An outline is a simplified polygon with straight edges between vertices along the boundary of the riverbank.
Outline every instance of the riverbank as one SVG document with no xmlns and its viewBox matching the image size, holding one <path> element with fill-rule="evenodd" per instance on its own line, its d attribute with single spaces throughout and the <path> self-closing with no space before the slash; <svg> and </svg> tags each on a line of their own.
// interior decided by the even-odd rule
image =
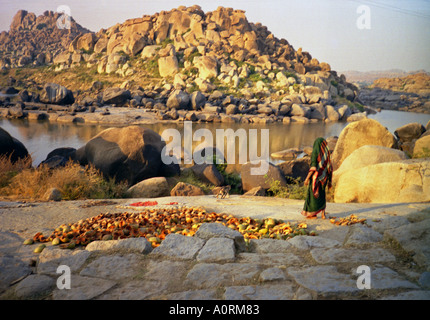
<svg viewBox="0 0 430 320">
<path fill-rule="evenodd" d="M 430 221 L 430 207 L 426 204 L 409 203 L 395 204 L 340 204 L 328 203 L 327 209 L 330 216 L 345 217 L 354 214 L 366 220 L 365 225 L 338 226 L 327 220 L 305 220 L 300 214 L 303 201 L 233 196 L 228 199 L 217 199 L 212 196 L 191 197 L 171 197 L 157 198 L 158 208 L 164 208 L 166 203 L 178 202 L 178 206 L 203 207 L 209 212 L 225 213 L 240 217 L 266 218 L 271 217 L 293 223 L 306 222 L 308 229 L 317 232 L 316 236 L 297 236 L 289 240 L 260 239 L 251 241 L 245 250 L 220 244 L 233 242 L 225 233 L 203 238 L 178 236 L 173 243 L 167 237 L 158 248 L 142 254 L 142 248 L 91 251 L 78 247 L 73 250 L 64 250 L 48 245 L 40 254 L 32 253 L 36 245 L 24 246 L 22 241 L 38 232 L 50 233 L 61 224 L 71 223 L 105 212 L 138 212 L 142 210 L 128 205 L 134 202 L 155 199 L 118 199 L 108 202 L 81 201 L 37 203 L 0 202 L 1 253 L 1 281 L 2 299 L 133 299 L 176 299 L 180 300 L 213 299 L 289 300 L 294 299 L 430 299 L 428 236 L 427 232 Z M 55 284 L 59 275 L 55 272 L 60 264 L 69 265 L 72 271 L 72 290 L 59 290 Z M 368 265 L 371 271 L 371 289 L 357 289 L 357 268 L 361 265 Z"/>
</svg>

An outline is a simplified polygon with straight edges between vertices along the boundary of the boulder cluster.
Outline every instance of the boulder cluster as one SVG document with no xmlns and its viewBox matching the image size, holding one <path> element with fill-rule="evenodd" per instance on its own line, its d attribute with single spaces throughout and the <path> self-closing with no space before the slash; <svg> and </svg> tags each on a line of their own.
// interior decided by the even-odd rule
<svg viewBox="0 0 430 320">
<path fill-rule="evenodd" d="M 99 107 L 104 105 L 125 106 L 136 108 L 154 109 L 161 120 L 178 118 L 177 110 L 201 111 L 213 114 L 221 113 L 230 116 L 237 115 L 257 115 L 277 121 L 290 121 L 307 122 L 312 119 L 332 121 L 345 120 L 355 112 L 361 112 L 349 120 L 357 120 L 366 116 L 363 108 L 355 109 L 358 89 L 324 62 L 320 62 L 309 53 L 300 48 L 296 50 L 284 39 L 277 39 L 263 24 L 248 22 L 244 11 L 221 7 L 211 12 L 203 12 L 198 5 L 188 7 L 182 7 L 126 21 L 95 33 L 88 32 L 75 23 L 67 38 L 62 37 L 63 45 L 54 50 L 47 47 L 53 58 L 44 60 L 55 72 L 85 67 L 91 72 L 105 76 L 123 77 L 124 81 L 120 87 L 108 87 L 100 81 L 95 80 L 88 90 L 73 91 L 73 98 L 62 89 L 49 89 L 50 83 L 45 83 L 42 97 L 35 92 L 20 95 L 22 102 L 38 102 L 69 105 L 75 103 L 78 109 L 84 110 L 89 106 Z M 51 28 L 55 28 L 56 15 L 48 12 L 40 17 L 29 19 L 35 15 L 20 11 L 15 17 L 9 33 L 3 33 L 4 42 L 12 41 L 12 32 L 22 32 L 27 20 L 38 21 L 52 16 L 50 23 L 44 23 Z M 38 32 L 42 29 L 37 22 L 32 22 L 31 27 Z M 3 61 L 3 68 L 19 66 Z M 147 85 L 141 85 L 142 78 L 148 80 Z M 41 48 L 33 51 L 37 52 L 45 50 Z M 159 83 L 154 83 L 151 79 L 157 79 Z M 207 116 L 202 116 L 204 122 Z"/>
<path fill-rule="evenodd" d="M 394 135 L 374 119 L 365 119 L 347 125 L 339 136 L 326 138 L 332 152 L 334 196 L 334 202 L 362 202 L 385 203 L 408 202 L 425 202 L 430 200 L 430 164 L 428 160 L 430 156 L 430 122 L 425 129 L 420 123 L 411 123 L 397 129 Z M 121 128 L 109 128 L 99 133 L 79 149 L 69 148 L 58 148 L 49 153 L 43 164 L 51 168 L 61 167 L 71 160 L 83 165 L 93 164 L 105 177 L 127 182 L 129 186 L 128 195 L 135 198 L 151 198 L 165 196 L 189 196 L 206 194 L 200 187 L 168 178 L 185 176 L 190 174 L 203 184 L 221 188 L 229 183 L 214 164 L 193 164 L 187 167 L 176 164 L 164 165 L 161 156 L 165 144 L 160 135 L 153 131 L 140 126 L 129 126 Z M 311 147 L 301 149 L 278 151 L 279 159 L 287 160 L 276 165 L 268 162 L 268 171 L 263 175 L 254 175 L 251 169 L 257 166 L 248 162 L 240 166 L 240 179 L 237 186 L 246 196 L 265 196 L 267 191 L 273 187 L 273 181 L 280 187 L 286 187 L 289 182 L 299 178 L 302 182 L 307 175 L 310 165 Z M 19 157 L 28 156 L 28 152 L 22 144 L 0 128 L 0 155 Z M 195 151 L 203 154 L 204 149 Z M 215 193 L 220 189 L 214 188 Z"/>
<path fill-rule="evenodd" d="M 71 17 L 70 20 L 70 29 L 61 29 L 57 27 L 57 20 L 61 18 L 62 14 L 49 11 L 45 11 L 42 15 L 38 16 L 25 10 L 19 10 L 13 18 L 9 31 L 2 31 L 0 34 L 0 69 L 5 69 L 29 66 L 38 66 L 52 63 L 57 55 L 69 46 L 70 42 L 75 38 L 90 31 L 77 24 Z"/>
</svg>

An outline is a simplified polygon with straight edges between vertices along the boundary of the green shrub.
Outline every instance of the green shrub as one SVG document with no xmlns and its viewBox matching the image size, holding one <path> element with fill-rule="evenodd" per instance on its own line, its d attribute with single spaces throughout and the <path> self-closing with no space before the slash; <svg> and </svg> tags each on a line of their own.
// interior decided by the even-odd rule
<svg viewBox="0 0 430 320">
<path fill-rule="evenodd" d="M 272 179 L 269 183 L 270 187 L 267 191 L 267 194 L 274 197 L 294 199 L 299 200 L 304 200 L 306 197 L 307 186 L 301 185 L 300 178 L 296 179 L 290 179 L 290 183 L 285 186 L 282 186 L 280 181 Z"/>
<path fill-rule="evenodd" d="M 198 179 L 194 173 L 190 170 L 185 170 L 187 171 L 182 172 L 178 179 L 178 182 L 182 182 L 190 184 L 198 187 L 202 189 L 204 193 L 208 194 L 212 192 L 212 189 L 216 186 L 209 184 L 205 183 Z"/>
</svg>

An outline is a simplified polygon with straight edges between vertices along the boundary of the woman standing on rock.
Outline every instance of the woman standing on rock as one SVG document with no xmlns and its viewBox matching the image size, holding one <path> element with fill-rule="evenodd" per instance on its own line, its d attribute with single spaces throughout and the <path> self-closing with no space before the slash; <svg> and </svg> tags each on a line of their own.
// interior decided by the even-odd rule
<svg viewBox="0 0 430 320">
<path fill-rule="evenodd" d="M 325 139 L 321 138 L 317 138 L 314 143 L 311 158 L 311 167 L 304 183 L 307 187 L 308 185 L 306 198 L 302 214 L 308 218 L 316 218 L 317 214 L 321 212 L 323 220 L 325 219 L 326 199 L 325 189 L 327 185 L 331 189 L 331 184 L 333 168 L 331 163 L 330 152 Z"/>
</svg>

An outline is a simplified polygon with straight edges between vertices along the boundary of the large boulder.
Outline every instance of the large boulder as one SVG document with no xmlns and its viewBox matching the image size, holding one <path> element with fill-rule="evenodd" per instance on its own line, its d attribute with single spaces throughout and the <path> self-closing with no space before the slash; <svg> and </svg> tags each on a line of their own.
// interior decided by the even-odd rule
<svg viewBox="0 0 430 320">
<path fill-rule="evenodd" d="M 403 151 L 395 149 L 379 146 L 370 145 L 366 145 L 359 148 L 354 151 L 345 159 L 340 167 L 335 171 L 333 175 L 334 181 L 342 174 L 350 170 L 356 170 L 366 166 L 380 163 L 398 161 L 402 161 L 408 159 L 408 157 Z"/>
<path fill-rule="evenodd" d="M 430 156 L 430 135 L 426 135 L 415 141 L 415 142 L 413 150 L 413 157 L 416 158 L 429 158 Z"/>
<path fill-rule="evenodd" d="M 383 126 L 378 121 L 371 119 L 365 119 L 350 124 L 343 129 L 339 137 L 332 155 L 332 161 L 334 169 L 338 169 L 344 160 L 355 150 L 365 145 L 377 145 L 390 148 L 394 148 L 397 146 L 397 142 L 394 136 Z"/>
<path fill-rule="evenodd" d="M 285 176 L 295 179 L 301 178 L 299 179 L 303 182 L 306 178 L 310 168 L 310 157 L 304 157 L 297 159 L 283 162 L 279 164 L 278 165 L 278 166 L 282 171 Z"/>
<path fill-rule="evenodd" d="M 160 76 L 163 77 L 173 76 L 175 74 L 179 71 L 179 66 L 178 61 L 176 56 L 168 56 L 164 57 L 160 57 L 158 61 L 159 71 Z"/>
<path fill-rule="evenodd" d="M 191 94 L 190 98 L 191 106 L 193 110 L 199 110 L 203 108 L 206 103 L 206 97 L 199 91 L 195 91 Z"/>
<path fill-rule="evenodd" d="M 117 106 L 121 106 L 125 104 L 131 97 L 130 91 L 125 89 L 119 88 L 113 87 L 115 88 L 108 88 L 104 90 L 103 95 L 103 102 L 106 104 L 114 104 Z"/>
<path fill-rule="evenodd" d="M 104 176 L 113 178 L 117 181 L 126 181 L 130 186 L 145 179 L 160 176 L 162 172 L 170 171 L 165 169 L 166 165 L 162 162 L 161 155 L 162 150 L 166 145 L 159 134 L 149 129 L 138 126 L 129 126 L 121 128 L 110 128 L 103 131 L 94 137 L 82 148 L 76 151 L 76 158 L 82 164 L 92 164 L 103 173 Z M 172 166 L 179 166 L 173 164 Z"/>
<path fill-rule="evenodd" d="M 166 103 L 166 106 L 171 109 L 188 109 L 190 102 L 190 97 L 188 93 L 181 90 L 174 90 L 170 95 Z"/>
<path fill-rule="evenodd" d="M 40 99 L 40 101 L 44 103 L 64 105 L 73 104 L 75 100 L 72 91 L 61 85 L 53 83 L 47 83 L 44 87 Z"/>
<path fill-rule="evenodd" d="M 193 172 L 197 178 L 206 183 L 208 183 L 212 184 L 216 186 L 220 186 L 224 184 L 224 178 L 218 170 L 214 164 L 196 164 L 190 168 Z"/>
<path fill-rule="evenodd" d="M 13 137 L 5 130 L 0 127 L 0 156 L 10 157 L 11 162 L 16 162 L 17 160 L 25 158 L 30 156 L 26 148 L 20 141 Z"/>
<path fill-rule="evenodd" d="M 150 178 L 142 181 L 132 186 L 127 190 L 126 195 L 132 198 L 151 198 L 167 196 L 170 194 L 169 190 L 169 186 L 167 181 L 165 177 L 153 177 L 155 178 Z"/>
<path fill-rule="evenodd" d="M 259 186 L 265 189 L 270 189 L 272 181 L 280 181 L 280 186 L 286 186 L 286 180 L 284 175 L 280 168 L 269 162 L 263 160 L 257 165 L 253 164 L 250 162 L 243 164 L 241 168 L 241 174 L 242 186 L 244 193 L 254 188 Z M 255 174 L 252 169 L 254 169 L 261 167 L 262 168 L 267 166 L 268 169 L 267 172 L 262 172 L 258 174 Z"/>
<path fill-rule="evenodd" d="M 422 124 L 418 123 L 409 123 L 395 130 L 394 134 L 400 141 L 401 142 L 407 142 L 420 138 L 420 137 L 426 130 L 424 126 Z"/>
<path fill-rule="evenodd" d="M 340 175 L 337 180 L 334 197 L 335 202 L 342 203 L 354 202 L 365 203 L 390 203 L 413 202 L 426 202 L 430 201 L 430 161 L 422 159 L 409 159 L 409 160 L 386 162 L 367 166 L 354 170 L 349 170 Z"/>
<path fill-rule="evenodd" d="M 69 51 L 73 52 L 74 51 L 78 51 L 83 50 L 87 52 L 90 52 L 94 50 L 94 47 L 96 43 L 97 39 L 96 35 L 93 33 L 87 33 L 83 35 L 76 37 L 72 42 L 69 47 Z"/>
<path fill-rule="evenodd" d="M 194 196 L 205 195 L 205 194 L 202 189 L 194 185 L 182 182 L 178 182 L 172 190 L 171 189 L 170 195 L 173 196 Z"/>
<path fill-rule="evenodd" d="M 212 56 L 202 56 L 198 57 L 194 57 L 193 63 L 199 70 L 199 77 L 202 79 L 208 79 L 219 76 L 218 75 L 218 62 L 216 57 Z"/>
</svg>

